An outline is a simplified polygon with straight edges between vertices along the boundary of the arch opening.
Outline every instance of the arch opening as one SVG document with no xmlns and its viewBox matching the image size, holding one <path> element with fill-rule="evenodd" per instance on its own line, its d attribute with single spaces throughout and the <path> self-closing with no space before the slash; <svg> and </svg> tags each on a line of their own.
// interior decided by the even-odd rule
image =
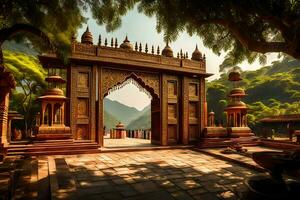
<svg viewBox="0 0 300 200">
<path fill-rule="evenodd" d="M 149 86 L 148 86 L 140 79 L 133 74 L 132 74 L 122 82 L 115 85 L 104 95 L 104 147 L 110 148 L 135 147 L 151 146 L 152 126 L 152 104 L 156 101 L 156 96 Z"/>
</svg>

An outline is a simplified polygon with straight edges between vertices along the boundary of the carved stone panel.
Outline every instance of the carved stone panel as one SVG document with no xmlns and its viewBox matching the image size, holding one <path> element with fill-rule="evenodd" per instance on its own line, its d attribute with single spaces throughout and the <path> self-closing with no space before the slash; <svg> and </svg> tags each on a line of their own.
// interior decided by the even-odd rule
<svg viewBox="0 0 300 200">
<path fill-rule="evenodd" d="M 196 140 L 198 136 L 198 125 L 189 125 L 189 140 Z"/>
<path fill-rule="evenodd" d="M 88 88 L 89 86 L 89 75 L 88 73 L 80 72 L 78 74 L 77 84 L 78 88 Z"/>
<path fill-rule="evenodd" d="M 177 96 L 177 82 L 175 81 L 168 81 L 168 95 L 169 97 L 176 96 Z"/>
<path fill-rule="evenodd" d="M 177 109 L 177 104 L 168 104 L 168 118 L 171 119 L 176 119 L 177 117 L 177 111 L 176 107 Z"/>
<path fill-rule="evenodd" d="M 168 140 L 172 140 L 176 141 L 177 139 L 177 126 L 175 125 L 168 125 Z"/>
<path fill-rule="evenodd" d="M 189 96 L 198 96 L 198 84 L 194 83 L 190 83 L 189 86 Z"/>
<path fill-rule="evenodd" d="M 88 125 L 84 125 L 81 124 L 77 125 L 76 134 L 76 139 L 79 140 L 85 140 L 89 139 L 88 129 Z"/>
<path fill-rule="evenodd" d="M 198 102 L 190 102 L 189 105 L 189 118 L 197 118 L 198 116 L 198 111 L 197 106 Z"/>
<path fill-rule="evenodd" d="M 113 69 L 109 69 L 103 68 L 102 71 L 102 97 L 103 97 L 108 94 L 109 90 L 118 85 L 122 83 L 127 79 L 131 78 L 138 82 L 141 86 L 153 95 L 156 95 L 158 98 L 160 94 L 160 79 L 159 74 L 153 73 L 148 73 L 136 71 L 136 72 L 121 70 Z"/>
<path fill-rule="evenodd" d="M 78 98 L 78 102 L 77 106 L 78 110 L 77 109 L 78 116 L 76 117 L 81 118 L 88 118 L 89 115 L 88 112 L 89 114 L 88 109 L 89 111 L 88 106 L 88 99 L 86 98 Z"/>
</svg>

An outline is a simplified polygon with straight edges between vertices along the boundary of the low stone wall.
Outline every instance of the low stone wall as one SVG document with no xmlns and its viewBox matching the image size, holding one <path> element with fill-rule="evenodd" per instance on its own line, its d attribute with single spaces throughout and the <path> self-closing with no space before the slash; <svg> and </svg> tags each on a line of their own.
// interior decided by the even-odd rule
<svg viewBox="0 0 300 200">
<path fill-rule="evenodd" d="M 151 140 L 151 130 L 127 130 L 127 137 L 129 138 L 133 138 L 146 139 Z"/>
</svg>

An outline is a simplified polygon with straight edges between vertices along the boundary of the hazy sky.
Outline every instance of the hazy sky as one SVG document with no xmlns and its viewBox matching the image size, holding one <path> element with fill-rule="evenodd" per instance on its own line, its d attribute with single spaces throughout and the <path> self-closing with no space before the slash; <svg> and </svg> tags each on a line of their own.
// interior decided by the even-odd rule
<svg viewBox="0 0 300 200">
<path fill-rule="evenodd" d="M 93 35 L 94 41 L 97 45 L 99 33 L 102 37 L 102 42 L 107 37 L 109 45 L 112 37 L 118 39 L 118 43 L 121 44 L 126 35 L 133 45 L 136 41 L 142 43 L 144 48 L 146 42 L 150 49 L 153 44 L 156 50 L 157 45 L 159 45 L 161 50 L 164 48 L 163 35 L 162 33 L 158 34 L 156 30 L 156 18 L 150 18 L 142 14 L 138 13 L 137 8 L 127 13 L 127 15 L 123 17 L 121 29 L 120 28 L 114 32 L 107 33 L 104 26 L 98 25 L 92 18 L 89 13 L 88 15 L 89 19 L 87 23 L 90 31 Z M 209 73 L 215 74 L 207 80 L 214 80 L 219 77 L 219 66 L 222 62 L 224 58 L 224 53 L 220 56 L 216 55 L 209 48 L 205 48 L 200 38 L 196 35 L 190 36 L 185 32 L 182 32 L 175 42 L 169 43 L 175 55 L 182 49 L 184 52 L 188 52 L 190 57 L 195 48 L 196 44 L 198 44 L 199 50 L 206 55 L 207 71 Z M 116 100 L 128 106 L 135 107 L 140 110 L 149 104 L 148 96 L 144 94 L 147 98 L 140 96 L 140 91 L 132 84 L 130 84 L 117 91 L 111 93 L 108 98 L 112 100 Z M 250 65 L 246 62 L 239 65 L 243 70 L 253 70 L 258 69 L 261 65 L 257 62 Z M 268 64 L 277 59 L 276 54 L 270 54 L 268 57 Z M 78 32 L 78 41 L 82 35 L 86 28 L 85 24 Z M 137 96 L 139 97 L 137 102 Z"/>
</svg>

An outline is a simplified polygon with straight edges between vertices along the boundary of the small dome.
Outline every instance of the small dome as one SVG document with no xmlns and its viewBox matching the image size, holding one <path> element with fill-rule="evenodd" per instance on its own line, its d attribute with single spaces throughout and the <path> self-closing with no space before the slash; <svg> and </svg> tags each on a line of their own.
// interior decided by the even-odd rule
<svg viewBox="0 0 300 200">
<path fill-rule="evenodd" d="M 238 69 L 238 68 L 235 67 L 229 74 L 228 80 L 231 81 L 238 81 L 242 80 L 241 75 Z"/>
<path fill-rule="evenodd" d="M 120 46 L 120 48 L 131 50 L 133 50 L 133 46 L 132 45 L 128 39 L 127 35 L 125 39 L 123 42 Z"/>
<path fill-rule="evenodd" d="M 48 89 L 45 93 L 45 95 L 51 95 L 64 96 L 64 94 L 62 90 L 58 88 L 50 88 L 52 89 Z"/>
<path fill-rule="evenodd" d="M 46 76 L 45 81 L 48 82 L 63 83 L 67 82 L 60 76 L 58 75 L 52 75 L 47 77 Z"/>
<path fill-rule="evenodd" d="M 81 39 L 81 43 L 88 44 L 93 44 L 93 37 L 91 33 L 90 31 L 89 33 L 89 28 L 88 25 L 86 31 L 82 34 Z"/>
<path fill-rule="evenodd" d="M 125 125 L 120 122 L 116 125 L 116 129 L 124 129 L 125 127 Z"/>
<path fill-rule="evenodd" d="M 196 44 L 196 49 L 195 50 L 192 54 L 192 58 L 190 59 L 194 60 L 199 61 L 202 59 L 202 55 L 200 51 L 199 52 L 198 47 Z"/>
<path fill-rule="evenodd" d="M 246 95 L 244 89 L 240 88 L 235 88 L 230 91 L 230 96 L 245 96 Z"/>
<path fill-rule="evenodd" d="M 165 47 L 162 51 L 162 55 L 168 57 L 173 57 L 173 50 L 171 48 L 170 46 L 169 48 L 168 41 Z"/>
<path fill-rule="evenodd" d="M 212 111 L 208 114 L 210 115 L 214 115 L 216 114 Z"/>
<path fill-rule="evenodd" d="M 227 107 L 227 109 L 232 108 L 237 108 L 242 109 L 245 108 L 243 109 L 247 108 L 246 104 L 244 102 L 240 101 L 233 101 L 229 103 Z"/>
</svg>

